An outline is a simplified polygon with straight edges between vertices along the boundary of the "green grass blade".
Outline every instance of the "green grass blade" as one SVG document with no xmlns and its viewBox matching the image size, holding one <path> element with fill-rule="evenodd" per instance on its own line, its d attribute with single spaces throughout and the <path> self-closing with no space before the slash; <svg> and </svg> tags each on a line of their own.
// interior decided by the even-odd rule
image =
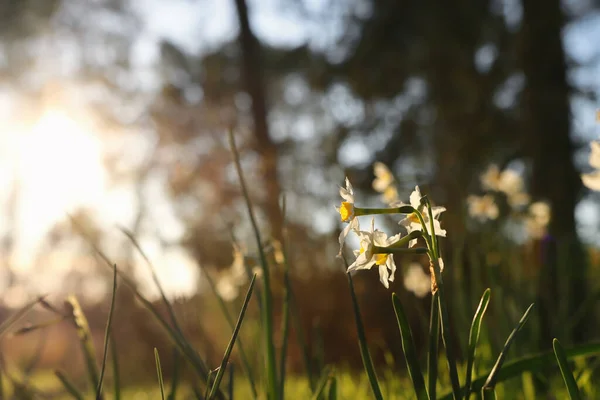
<svg viewBox="0 0 600 400">
<path fill-rule="evenodd" d="M 222 313 L 224 316 L 231 330 L 235 329 L 235 324 L 230 312 L 222 297 L 220 296 L 214 281 L 208 270 L 202 267 L 204 272 L 204 276 L 209 284 L 209 286 L 216 298 Z M 244 372 L 248 379 L 253 398 L 256 399 L 258 396 L 256 385 L 249 360 L 241 339 L 242 338 L 238 338 L 237 343 L 237 348 L 239 352 Z"/>
<path fill-rule="evenodd" d="M 194 372 L 206 383 L 209 370 L 202 359 L 192 347 L 187 340 L 166 321 L 151 302 L 139 292 L 134 282 L 126 275 L 122 271 L 118 271 L 118 276 L 132 291 L 135 296 L 148 310 L 166 332 L 168 337 L 177 348 L 179 349 L 186 360 L 192 367 Z M 99 247 L 90 239 L 82 228 L 78 224 L 71 216 L 71 221 L 79 233 L 85 238 L 96 254 L 102 258 L 106 266 L 112 269 L 113 265 L 109 259 Z M 223 392 L 219 392 L 219 399 L 224 398 Z"/>
<path fill-rule="evenodd" d="M 158 380 L 160 390 L 161 394 L 161 400 L 165 400 L 165 394 L 163 376 L 162 371 L 159 354 L 157 348 L 154 348 L 155 361 L 156 365 Z"/>
<path fill-rule="evenodd" d="M 461 399 L 460 381 L 458 376 L 458 372 L 456 364 L 456 357 L 454 353 L 454 349 L 451 342 L 450 331 L 450 321 L 441 269 L 439 263 L 440 255 L 437 235 L 435 234 L 433 213 L 431 204 L 427 196 L 421 197 L 421 204 L 426 204 L 429 218 L 430 226 L 431 238 L 428 242 L 429 254 L 430 260 L 432 264 L 436 282 L 438 287 L 437 291 L 439 292 L 438 300 L 440 313 L 441 331 L 442 340 L 444 344 L 451 383 L 455 400 Z M 424 221 L 420 213 L 416 211 L 417 215 L 423 226 Z M 427 242 L 427 234 L 425 238 Z"/>
<path fill-rule="evenodd" d="M 234 346 L 240 329 L 245 315 L 245 313 L 252 295 L 253 290 L 256 278 L 256 273 L 252 278 L 239 315 L 238 320 L 236 324 L 231 338 L 227 347 L 219 368 L 208 399 L 212 399 L 216 394 L 219 388 L 221 381 L 226 369 L 230 355 L 232 351 Z"/>
<path fill-rule="evenodd" d="M 122 227 L 120 229 L 123 234 L 127 236 L 135 248 L 143 258 L 151 274 L 154 283 L 158 289 L 163 303 L 164 303 L 172 323 L 176 331 L 183 337 L 183 332 L 180 327 L 177 320 L 174 310 L 171 304 L 167 298 L 163 288 L 157 275 L 154 267 L 149 258 L 145 253 L 134 236 L 133 233 Z"/>
<path fill-rule="evenodd" d="M 334 374 L 333 376 L 330 376 L 329 382 L 328 397 L 327 395 L 328 400 L 337 400 L 337 379 Z"/>
<path fill-rule="evenodd" d="M 469 336 L 467 360 L 467 364 L 465 384 L 466 391 L 465 398 L 469 400 L 470 394 L 474 363 L 480 332 L 482 320 L 488 306 L 490 299 L 491 291 L 488 287 L 484 292 L 476 311 L 472 322 Z"/>
<path fill-rule="evenodd" d="M 313 400 L 317 400 L 321 399 L 326 387 L 329 380 L 331 370 L 329 367 L 325 367 L 318 382 L 315 390 L 311 399 Z"/>
<path fill-rule="evenodd" d="M 494 387 L 484 387 L 482 390 L 482 396 L 483 400 L 496 400 L 497 398 L 496 392 Z"/>
<path fill-rule="evenodd" d="M 22 307 L 5 320 L 0 324 L 0 339 L 7 333 L 9 329 L 25 315 L 39 302 L 44 298 L 40 297 L 31 301 Z"/>
<path fill-rule="evenodd" d="M 180 355 L 178 349 L 173 349 L 173 374 L 171 383 L 171 387 L 169 395 L 167 397 L 168 400 L 175 400 L 180 376 Z"/>
<path fill-rule="evenodd" d="M 285 386 L 286 368 L 288 348 L 289 339 L 290 317 L 290 311 L 291 283 L 289 273 L 290 268 L 287 250 L 287 230 L 286 207 L 286 197 L 282 196 L 283 232 L 281 246 L 281 250 L 283 257 L 284 277 L 283 275 L 284 287 L 284 291 L 282 309 L 281 336 L 281 342 L 279 366 L 279 399 L 285 399 Z"/>
<path fill-rule="evenodd" d="M 360 352 L 363 362 L 374 396 L 376 400 L 383 400 L 382 393 L 377 378 L 375 370 L 368 347 L 358 303 L 355 292 L 352 278 L 350 273 L 346 273 L 348 279 L 356 326 L 358 335 Z M 343 259 L 347 271 L 348 265 L 344 257 Z"/>
<path fill-rule="evenodd" d="M 91 331 L 87 320 L 76 297 L 72 295 L 67 298 L 66 304 L 69 309 L 69 314 L 73 316 L 71 321 L 76 329 L 81 345 L 87 369 L 88 376 L 93 389 L 98 388 L 99 384 L 99 375 Z"/>
<path fill-rule="evenodd" d="M 566 355 L 564 349 L 556 337 L 553 341 L 553 347 L 556 358 L 558 363 L 570 397 L 570 399 L 575 400 L 581 399 L 580 393 L 573 375 L 568 363 Z"/>
<path fill-rule="evenodd" d="M 414 343 L 410 326 L 402 305 L 398 297 L 395 293 L 392 293 L 392 301 L 401 336 L 403 351 L 411 380 L 418 400 L 430 400 L 425 387 L 425 383 L 419 363 L 416 349 Z"/>
<path fill-rule="evenodd" d="M 434 267 L 436 276 L 436 280 L 438 284 L 438 289 L 439 295 L 438 300 L 440 315 L 441 336 L 446 352 L 446 357 L 455 400 L 461 399 L 460 381 L 458 377 L 458 373 L 456 365 L 456 360 L 453 347 L 451 342 L 449 326 L 450 320 L 445 299 L 444 291 L 444 287 L 441 280 L 441 273 L 439 273 L 439 268 L 437 258 L 433 263 L 437 265 Z"/>
<path fill-rule="evenodd" d="M 72 383 L 66 376 L 63 372 L 57 370 L 55 371 L 54 372 L 55 376 L 59 379 L 62 384 L 67 391 L 74 399 L 78 400 L 82 400 L 85 398 L 84 397 L 80 392 Z"/>
<path fill-rule="evenodd" d="M 429 344 L 427 366 L 428 374 L 427 372 L 428 380 L 428 392 L 431 399 L 436 399 L 437 395 L 437 381 L 438 365 L 439 343 L 439 309 L 438 292 L 436 292 L 432 295 L 430 316 L 429 337 Z"/>
<path fill-rule="evenodd" d="M 112 320 L 115 304 L 116 295 L 117 287 L 117 268 L 114 264 L 113 281 L 113 288 L 108 318 L 105 333 L 103 356 L 100 375 L 98 385 L 96 391 L 96 400 L 100 400 L 102 397 L 102 387 L 104 378 L 108 352 L 112 322 Z"/>
<path fill-rule="evenodd" d="M 116 342 L 112 333 L 111 332 L 110 339 L 110 345 L 112 366 L 113 376 L 114 400 L 121 400 L 121 392 L 120 375 L 118 357 L 118 351 L 117 347 Z"/>
<path fill-rule="evenodd" d="M 255 237 L 261 262 L 263 285 L 262 295 L 263 295 L 261 311 L 263 326 L 264 343 L 266 351 L 267 399 L 271 400 L 275 400 L 278 394 L 277 385 L 277 371 L 275 348 L 273 337 L 273 323 L 272 296 L 270 282 L 270 272 L 266 256 L 264 251 L 259 228 L 257 224 L 249 194 L 245 181 L 237 149 L 235 143 L 235 139 L 232 128 L 228 132 L 229 141 L 241 189 L 247 206 L 247 210 Z"/>
<path fill-rule="evenodd" d="M 511 362 L 507 362 L 500 370 L 497 374 L 496 379 L 496 383 L 501 382 L 519 376 L 523 373 L 528 371 L 533 372 L 544 368 L 556 360 L 555 355 L 553 351 L 547 351 L 542 353 L 526 356 Z M 595 342 L 575 346 L 569 349 L 565 349 L 565 354 L 568 359 L 600 355 L 600 342 Z M 474 392 L 480 391 L 484 385 L 491 371 L 483 374 L 474 380 L 473 379 L 472 388 Z M 452 394 L 450 391 L 440 398 L 440 400 L 451 400 Z"/>
<path fill-rule="evenodd" d="M 556 359 L 553 351 L 547 351 L 542 353 L 523 357 L 514 361 L 506 363 L 497 374 L 497 383 L 519 376 L 523 373 L 528 371 L 533 372 L 545 368 L 549 364 L 553 363 Z M 565 349 L 567 359 L 570 359 L 600 355 L 600 342 L 594 342 L 575 346 L 569 349 Z M 491 371 L 483 374 L 473 381 L 472 386 L 474 392 L 480 391 L 483 387 Z M 453 394 L 450 392 L 441 397 L 440 400 L 450 400 Z"/>
<path fill-rule="evenodd" d="M 234 395 L 234 365 L 230 363 L 229 370 L 228 390 L 228 395 L 230 400 L 233 399 Z"/>
<path fill-rule="evenodd" d="M 527 320 L 532 309 L 534 305 L 533 302 L 525 312 L 518 323 L 509 336 L 505 343 L 504 347 L 499 356 L 486 381 L 483 387 L 484 389 L 489 388 L 493 388 L 496 383 L 498 378 L 498 374 L 503 364 L 511 345 L 515 338 L 517 334 L 523 326 Z"/>
<path fill-rule="evenodd" d="M 312 366 L 311 358 L 301 321 L 297 301 L 294 294 L 293 288 L 290 286 L 289 296 L 290 304 L 290 314 L 296 340 L 301 352 L 306 374 L 311 391 L 314 392 L 316 384 Z"/>
</svg>

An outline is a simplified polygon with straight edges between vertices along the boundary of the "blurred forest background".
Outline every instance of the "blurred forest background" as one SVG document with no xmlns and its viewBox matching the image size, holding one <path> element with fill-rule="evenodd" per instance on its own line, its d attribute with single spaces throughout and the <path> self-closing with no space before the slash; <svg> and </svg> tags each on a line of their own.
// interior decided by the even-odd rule
<svg viewBox="0 0 600 400">
<path fill-rule="evenodd" d="M 442 242 L 458 347 L 465 347 L 470 318 L 485 287 L 493 287 L 488 332 L 491 354 L 496 354 L 521 312 L 534 300 L 537 313 L 518 346 L 530 352 L 549 348 L 553 336 L 569 343 L 598 337 L 600 215 L 597 195 L 582 187 L 580 173 L 588 171 L 589 142 L 600 134 L 596 113 L 600 81 L 600 1 L 590 0 L 395 1 L 389 0 L 1 0 L 0 5 L 0 179 L 2 316 L 37 295 L 49 293 L 48 301 L 59 306 L 69 292 L 80 297 L 101 348 L 112 275 L 90 249 L 90 240 L 138 283 L 140 290 L 156 300 L 158 292 L 142 259 L 119 225 L 132 232 L 155 266 L 188 331 L 215 368 L 230 334 L 204 276 L 223 281 L 234 259 L 233 239 L 245 250 L 250 263 L 256 253 L 225 134 L 233 126 L 262 227 L 275 248 L 285 229 L 300 322 L 293 330 L 302 331 L 317 365 L 333 363 L 361 370 L 346 280 L 337 253 L 341 224 L 333 206 L 339 203 L 338 189 L 347 175 L 355 187 L 358 203 L 374 207 L 383 204 L 372 186 L 374 161 L 383 162 L 393 172 L 399 195 L 405 202 L 417 183 L 435 202 L 448 208 L 441 221 L 449 236 Z M 127 382 L 155 381 L 152 348 L 169 355 L 169 342 L 124 286 L 118 292 L 114 331 Z M 69 324 L 58 323 L 42 330 L 2 340 L 2 364 L 27 370 L 60 367 L 77 376 L 76 334 Z M 355 276 L 375 362 L 400 368 L 400 340 L 387 292 L 373 271 Z M 403 286 L 406 266 L 417 259 L 398 259 L 399 271 L 392 288 L 411 306 L 416 342 L 424 338 L 430 296 L 417 296 Z M 492 163 L 522 180 L 519 203 L 506 191 L 483 187 L 480 177 Z M 475 218 L 467 200 L 488 192 L 499 209 L 485 219 Z M 544 202 L 552 211 L 541 232 L 528 230 L 532 204 Z M 290 371 L 302 371 L 301 352 L 293 341 L 288 362 Z M 27 317 L 29 323 L 49 320 L 47 311 L 39 310 Z M 257 326 L 247 320 L 241 337 L 256 336 Z M 393 234 L 399 230 L 393 219 L 377 219 Z M 72 227 L 67 211 L 87 234 L 86 240 Z M 239 300 L 230 292 L 232 310 L 239 309 Z M 284 193 L 287 206 L 285 219 L 279 206 Z"/>
</svg>

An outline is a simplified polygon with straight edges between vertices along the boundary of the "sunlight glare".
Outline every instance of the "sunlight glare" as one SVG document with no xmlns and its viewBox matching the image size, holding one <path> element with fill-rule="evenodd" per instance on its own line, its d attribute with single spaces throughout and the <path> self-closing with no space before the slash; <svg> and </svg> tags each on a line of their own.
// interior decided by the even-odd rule
<svg viewBox="0 0 600 400">
<path fill-rule="evenodd" d="M 55 223 L 65 218 L 67 212 L 71 212 L 80 207 L 90 206 L 101 199 L 104 192 L 105 171 L 102 161 L 102 148 L 99 138 L 82 124 L 58 110 L 49 110 L 28 130 L 18 134 L 16 154 L 17 158 L 17 173 L 19 196 L 18 224 L 20 232 L 20 253 L 29 258 L 40 240 Z M 17 263 L 24 267 L 32 260 L 27 259 Z"/>
</svg>

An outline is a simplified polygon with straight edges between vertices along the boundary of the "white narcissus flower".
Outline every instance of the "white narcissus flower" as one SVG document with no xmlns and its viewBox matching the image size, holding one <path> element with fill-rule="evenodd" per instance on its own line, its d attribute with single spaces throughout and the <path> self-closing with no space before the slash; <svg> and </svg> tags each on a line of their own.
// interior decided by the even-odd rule
<svg viewBox="0 0 600 400">
<path fill-rule="evenodd" d="M 469 213 L 470 217 L 476 218 L 482 221 L 488 220 L 494 220 L 498 218 L 499 214 L 499 209 L 492 195 L 487 194 L 483 196 L 476 196 L 474 195 L 468 196 L 467 200 Z"/>
<path fill-rule="evenodd" d="M 426 227 L 425 226 L 426 232 L 430 235 L 434 234 L 430 230 L 430 224 L 429 213 L 427 207 L 420 204 L 422 196 L 419 188 L 417 185 L 410 196 L 410 205 L 415 209 L 420 210 Z M 420 221 L 415 213 L 413 213 L 408 215 L 398 223 L 406 227 L 408 233 L 416 230 L 423 231 Z M 439 219 L 440 214 L 446 210 L 446 207 L 432 207 L 433 222 L 435 235 L 445 237 L 446 235 L 446 230 L 442 229 L 440 223 Z M 409 242 L 409 247 L 413 247 L 417 243 L 417 239 L 414 239 Z"/>
<path fill-rule="evenodd" d="M 337 256 L 341 258 L 344 242 L 350 230 L 359 230 L 359 225 L 358 220 L 355 215 L 354 208 L 354 197 L 353 188 L 347 176 L 345 180 L 346 187 L 344 188 L 340 187 L 339 193 L 343 200 L 338 208 L 336 207 L 342 222 L 347 222 L 348 224 L 342 231 L 340 234 L 339 239 L 340 248 Z"/>
<path fill-rule="evenodd" d="M 583 184 L 590 189 L 596 191 L 600 191 L 600 141 L 594 141 L 590 143 L 591 149 L 589 160 L 588 160 L 590 165 L 597 170 L 590 173 L 582 174 L 581 177 Z"/>
<path fill-rule="evenodd" d="M 374 219 L 372 219 L 371 227 L 371 231 L 361 231 L 357 230 L 356 233 L 360 241 L 360 248 L 354 251 L 356 259 L 348 268 L 348 272 L 363 269 L 370 269 L 376 264 L 379 268 L 380 280 L 384 287 L 389 288 L 389 282 L 394 281 L 394 275 L 396 270 L 396 266 L 393 258 L 393 254 L 384 254 L 374 253 L 374 246 L 381 247 L 387 247 L 397 242 L 400 238 L 399 234 L 388 238 L 386 233 L 374 229 Z"/>
<path fill-rule="evenodd" d="M 355 218 L 354 209 L 354 197 L 353 188 L 348 178 L 346 176 L 345 183 L 346 187 L 344 188 L 340 187 L 339 192 L 344 201 L 341 202 L 340 207 L 336 207 L 336 210 L 339 212 L 342 222 L 349 222 Z"/>
<path fill-rule="evenodd" d="M 404 276 L 404 285 L 407 290 L 415 294 L 417 297 L 422 298 L 431 292 L 431 280 L 430 276 L 425 273 L 421 265 L 417 263 L 411 263 L 408 268 Z"/>
</svg>

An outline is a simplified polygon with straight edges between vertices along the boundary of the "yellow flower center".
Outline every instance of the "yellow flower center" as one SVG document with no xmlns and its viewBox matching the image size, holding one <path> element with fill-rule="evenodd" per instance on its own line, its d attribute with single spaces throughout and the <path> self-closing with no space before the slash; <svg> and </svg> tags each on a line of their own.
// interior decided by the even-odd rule
<svg viewBox="0 0 600 400">
<path fill-rule="evenodd" d="M 354 207 L 353 203 L 346 202 L 342 202 L 339 211 L 341 218 L 341 222 L 346 222 L 350 220 L 354 215 Z"/>
<path fill-rule="evenodd" d="M 384 265 L 386 262 L 389 254 L 375 254 L 375 258 L 377 266 L 378 265 Z"/>
<path fill-rule="evenodd" d="M 409 222 L 420 224 L 420 221 L 416 213 L 412 212 L 408 217 L 408 219 L 411 221 Z"/>
</svg>

